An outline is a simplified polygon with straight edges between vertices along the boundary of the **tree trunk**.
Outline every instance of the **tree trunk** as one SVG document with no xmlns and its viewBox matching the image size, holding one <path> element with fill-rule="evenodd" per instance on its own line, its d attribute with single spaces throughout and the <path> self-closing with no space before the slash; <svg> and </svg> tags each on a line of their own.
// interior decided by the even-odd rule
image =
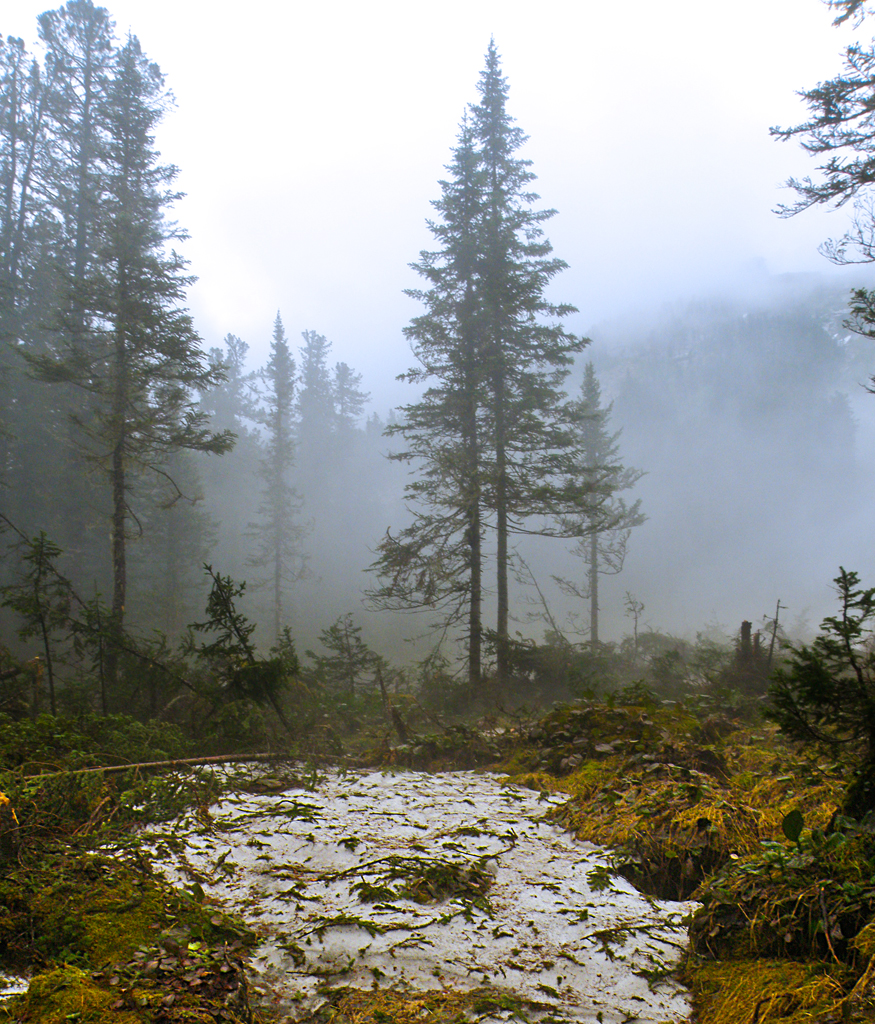
<svg viewBox="0 0 875 1024">
<path fill-rule="evenodd" d="M 482 541 L 479 502 L 469 512 L 470 592 L 468 635 L 468 680 L 472 693 L 480 686 L 482 669 L 481 664 L 482 614 Z"/>
<path fill-rule="evenodd" d="M 128 279 L 124 262 L 120 260 L 119 275 L 119 311 L 115 326 L 113 417 L 115 440 L 111 456 L 110 477 L 112 493 L 112 561 L 113 593 L 108 651 L 106 665 L 107 684 L 114 689 L 118 678 L 118 659 L 123 632 L 126 596 L 126 523 L 127 517 L 125 448 L 127 437 L 127 407 L 129 395 L 126 319 L 128 303 Z"/>
<path fill-rule="evenodd" d="M 507 467 L 506 463 L 503 380 L 500 380 L 496 397 L 496 459 L 497 479 L 496 483 L 497 563 L 497 673 L 499 685 L 505 685 L 509 676 L 509 652 L 508 648 L 509 628 L 508 551 Z"/>
<path fill-rule="evenodd" d="M 477 420 L 478 399 L 477 384 L 478 377 L 476 340 L 473 332 L 469 326 L 466 332 L 465 366 L 466 386 L 465 430 L 466 474 L 468 531 L 467 536 L 469 560 L 468 681 L 472 695 L 480 687 L 482 676 L 482 537 L 481 479 L 482 473 L 480 442 Z M 468 301 L 472 300 L 470 283 L 468 289 Z"/>
<path fill-rule="evenodd" d="M 123 450 L 123 441 L 119 440 L 115 447 L 112 457 L 111 474 L 113 501 L 112 532 L 112 554 L 113 594 L 111 620 L 109 627 L 109 641 L 106 658 L 106 680 L 109 687 L 114 687 L 118 678 L 118 658 L 123 627 L 126 595 L 126 559 L 125 530 L 127 514 L 125 491 L 125 472 Z"/>
<path fill-rule="evenodd" d="M 41 636 L 46 664 L 50 703 L 50 709 L 53 716 L 57 714 L 54 674 L 48 623 L 46 610 L 43 606 L 41 596 L 44 562 L 44 545 L 45 537 L 41 534 L 40 541 L 40 556 L 34 590 L 34 595 L 38 611 Z"/>
<path fill-rule="evenodd" d="M 599 641 L 598 636 L 598 614 L 599 610 L 598 601 L 598 534 L 593 527 L 590 539 L 590 554 L 589 579 L 590 601 L 590 632 L 591 648 L 594 654 L 597 650 Z"/>
<path fill-rule="evenodd" d="M 282 625 L 283 612 L 282 605 L 282 535 L 280 523 L 277 521 L 274 542 L 274 632 L 275 642 L 279 642 Z"/>
</svg>

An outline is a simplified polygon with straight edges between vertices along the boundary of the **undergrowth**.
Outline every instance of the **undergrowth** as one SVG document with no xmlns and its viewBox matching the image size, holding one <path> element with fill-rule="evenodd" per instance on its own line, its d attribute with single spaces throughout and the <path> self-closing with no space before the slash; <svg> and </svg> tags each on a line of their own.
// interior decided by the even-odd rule
<svg viewBox="0 0 875 1024">
<path fill-rule="evenodd" d="M 676 704 L 661 707 L 649 699 L 616 707 L 594 703 L 557 709 L 533 730 L 527 747 L 517 749 L 509 760 L 513 780 L 537 790 L 568 793 L 568 800 L 552 816 L 582 838 L 612 848 L 613 867 L 646 892 L 674 899 L 692 898 L 702 903 L 690 922 L 691 949 L 682 975 L 693 996 L 697 1024 L 834 1024 L 875 1019 L 875 826 L 838 816 L 849 777 L 840 762 L 785 742 L 774 726 L 727 716 L 694 717 Z"/>
<path fill-rule="evenodd" d="M 589 699 L 557 708 L 536 723 L 489 729 L 461 726 L 392 746 L 387 740 L 371 754 L 377 763 L 440 769 L 487 765 L 538 791 L 568 794 L 554 818 L 581 838 L 612 848 L 615 869 L 648 893 L 702 902 L 691 923 L 691 952 L 684 970 L 700 1024 L 832 1022 L 875 1020 L 875 834 L 866 823 L 836 818 L 846 780 L 840 765 L 786 744 L 772 727 L 748 718 L 661 702 L 640 689 L 608 702 Z M 7 860 L 0 885 L 0 953 L 8 963 L 36 963 L 45 969 L 37 988 L 5 1012 L 9 1020 L 94 1021 L 193 1020 L 193 989 L 175 987 L 182 977 L 207 976 L 235 942 L 237 956 L 246 937 L 197 894 L 163 888 L 136 859 L 135 843 L 122 858 L 91 854 L 89 846 L 146 821 L 165 820 L 216 800 L 223 782 L 210 770 L 156 776 L 69 772 L 114 761 L 172 757 L 186 753 L 179 734 L 113 718 L 104 734 L 88 717 L 60 722 L 47 716 L 32 723 L 0 721 L 0 783 L 18 814 L 17 849 L 0 848 Z M 448 1024 L 481 1012 L 473 993 L 456 1002 L 432 994 L 332 992 L 321 1016 L 370 1024 L 428 1016 Z M 486 899 L 489 876 L 454 865 L 438 879 L 399 869 L 362 883 L 362 901 L 405 894 L 428 901 L 461 889 L 477 900 Z M 524 1017 L 526 1006 L 500 1007 L 504 1014 Z M 230 996 L 215 982 L 216 999 Z M 168 971 L 174 957 L 181 970 Z"/>
<path fill-rule="evenodd" d="M 224 784 L 217 772 L 200 768 L 181 773 L 144 774 L 137 768 L 110 773 L 97 766 L 170 759 L 188 753 L 176 728 L 144 724 L 122 716 L 78 716 L 67 718 L 44 715 L 33 721 L 14 722 L 0 715 L 0 960 L 6 969 L 35 973 L 27 992 L 0 1005 L 0 1021 L 95 1024 L 152 1021 L 164 1024 L 253 1020 L 244 992 L 246 950 L 254 938 L 247 929 L 208 903 L 198 886 L 182 891 L 152 873 L 148 857 L 141 851 L 133 831 L 139 823 L 170 820 L 186 809 L 204 807 L 219 798 Z M 169 957 L 176 969 L 145 976 L 145 964 Z M 111 855 L 99 848 L 114 841 L 118 851 Z M 129 962 L 128 983 L 123 984 L 119 973 Z M 197 964 L 188 953 L 189 946 L 199 951 Z"/>
</svg>

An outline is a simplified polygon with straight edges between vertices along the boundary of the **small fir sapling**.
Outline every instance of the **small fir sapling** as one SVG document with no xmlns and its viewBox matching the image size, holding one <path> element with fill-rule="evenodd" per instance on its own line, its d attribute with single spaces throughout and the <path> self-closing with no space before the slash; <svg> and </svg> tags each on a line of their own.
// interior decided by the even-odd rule
<svg viewBox="0 0 875 1024">
<path fill-rule="evenodd" d="M 861 588 L 858 574 L 841 569 L 835 581 L 841 606 L 840 614 L 823 619 L 820 635 L 810 644 L 790 645 L 788 663 L 774 672 L 766 716 L 777 723 L 785 734 L 798 741 L 824 747 L 834 755 L 846 759 L 854 771 L 841 811 L 858 820 L 875 809 L 875 654 L 872 621 L 875 616 L 875 588 Z"/>
</svg>

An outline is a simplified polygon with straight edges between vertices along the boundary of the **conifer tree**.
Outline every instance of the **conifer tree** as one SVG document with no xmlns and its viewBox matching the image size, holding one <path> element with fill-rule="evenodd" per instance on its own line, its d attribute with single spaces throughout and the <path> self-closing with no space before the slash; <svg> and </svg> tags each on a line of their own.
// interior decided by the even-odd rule
<svg viewBox="0 0 875 1024">
<path fill-rule="evenodd" d="M 44 123 L 44 150 L 38 190 L 47 197 L 51 213 L 51 230 L 40 241 L 39 307 L 36 319 L 29 316 L 27 353 L 62 358 L 67 343 L 84 350 L 89 347 L 89 312 L 84 308 L 91 272 L 101 273 L 101 220 L 106 203 L 105 176 L 111 163 L 108 116 L 109 90 L 117 58 L 114 23 L 107 9 L 87 0 L 72 0 L 38 16 L 38 31 L 43 50 L 44 86 L 48 115 Z M 47 517 L 55 537 L 64 549 L 75 577 L 107 580 L 101 557 L 90 537 L 106 535 L 102 516 L 112 499 L 111 489 L 89 483 L 79 450 L 80 436 L 70 414 L 84 422 L 100 415 L 100 403 L 84 389 L 59 384 L 48 394 L 42 389 L 42 402 L 50 401 L 57 419 L 50 431 L 64 442 L 42 448 L 50 457 L 61 507 Z M 62 337 L 44 328 L 53 317 L 45 312 L 63 307 L 66 321 Z"/>
<path fill-rule="evenodd" d="M 49 180 L 53 205 L 60 215 L 63 228 L 61 239 L 64 271 L 77 287 L 73 295 L 80 297 L 89 268 L 100 257 L 98 237 L 105 198 L 105 173 L 112 159 L 107 150 L 113 128 L 108 124 L 110 82 L 118 77 L 118 55 L 114 38 L 114 24 L 107 10 L 96 6 L 89 0 L 68 0 L 64 7 L 39 15 L 39 33 L 46 50 L 45 62 L 50 90 L 48 100 L 51 112 L 48 129 L 51 166 Z"/>
<path fill-rule="evenodd" d="M 871 817 L 875 807 L 875 648 L 872 622 L 875 618 L 875 588 L 861 588 L 858 574 L 841 568 L 835 583 L 841 607 L 839 614 L 823 619 L 819 636 L 810 644 L 791 644 L 785 663 L 774 672 L 765 715 L 777 723 L 784 734 L 795 741 L 820 747 L 847 762 L 849 781 L 841 811 L 858 820 Z"/>
<path fill-rule="evenodd" d="M 591 494 L 584 514 L 567 523 L 568 531 L 580 537 L 571 553 L 581 558 L 587 567 L 585 589 L 567 579 L 556 577 L 556 581 L 564 591 L 590 602 L 590 642 L 594 650 L 598 648 L 599 598 L 599 575 L 616 574 L 622 570 L 629 536 L 633 527 L 643 524 L 640 499 L 629 505 L 617 494 L 632 487 L 643 475 L 641 471 L 623 466 L 619 461 L 619 441 L 621 430 L 610 434 L 608 426 L 613 404 L 601 405 L 601 390 L 592 362 L 587 362 L 580 397 L 576 407 L 578 476 Z"/>
<path fill-rule="evenodd" d="M 46 227 L 47 198 L 37 196 L 44 179 L 47 152 L 46 127 L 48 120 L 48 90 L 38 62 L 29 55 L 22 39 L 0 37 L 0 342 L 9 343 L 22 338 L 24 313 L 32 304 L 35 265 L 39 259 L 36 235 L 41 226 Z"/>
<path fill-rule="evenodd" d="M 482 100 L 471 109 L 487 187 L 480 251 L 482 263 L 482 348 L 490 397 L 494 462 L 491 491 L 497 542 L 497 651 L 499 679 L 506 678 L 509 649 L 508 534 L 524 528 L 526 518 L 537 515 L 555 516 L 569 510 L 568 497 L 557 483 L 557 470 L 573 441 L 567 431 L 562 385 L 574 356 L 586 344 L 564 330 L 559 320 L 575 311 L 572 305 L 551 303 L 544 294 L 548 282 L 568 265 L 555 257 L 540 225 L 555 214 L 554 210 L 533 211 L 530 204 L 539 198 L 529 190 L 534 177 L 530 161 L 515 155 L 527 138 L 506 111 L 508 90 L 492 40 L 478 87 Z"/>
<path fill-rule="evenodd" d="M 480 99 L 463 122 L 440 199 L 434 205 L 441 219 L 428 225 L 441 248 L 421 254 L 414 268 L 428 281 L 429 289 L 409 292 L 427 308 L 407 329 L 420 365 L 404 375 L 409 382 L 429 384 L 422 400 L 402 409 L 403 419 L 387 432 L 404 437 L 408 447 L 393 456 L 419 465 L 419 477 L 406 488 L 415 519 L 401 534 L 384 538 L 375 567 L 384 581 L 371 598 L 388 605 L 440 609 L 445 627 L 466 619 L 468 674 L 472 686 L 479 682 L 481 670 L 484 540 L 487 530 L 494 530 L 497 598 L 496 646 L 498 679 L 507 678 L 509 649 L 508 538 L 514 532 L 559 533 L 561 517 L 579 509 L 583 493 L 570 474 L 573 443 L 562 386 L 574 355 L 586 344 L 563 329 L 560 320 L 574 310 L 571 305 L 551 303 L 544 294 L 547 284 L 566 264 L 555 257 L 541 226 L 555 211 L 535 211 L 530 162 L 516 155 L 526 138 L 506 111 L 507 89 L 495 44 L 491 41 L 478 87 Z"/>
<path fill-rule="evenodd" d="M 786 184 L 797 193 L 795 203 L 779 205 L 777 212 L 786 218 L 818 205 L 841 207 L 852 201 L 854 209 L 851 228 L 840 238 L 826 241 L 819 250 L 836 264 L 875 263 L 875 209 L 872 194 L 875 149 L 875 39 L 866 44 L 854 42 L 845 49 L 843 73 L 800 93 L 808 106 L 810 117 L 801 124 L 788 128 L 771 128 L 772 135 L 782 140 L 799 139 L 806 152 L 824 159 L 818 169 L 822 174 L 821 180 L 815 181 L 809 176 L 789 179 Z M 850 314 L 846 326 L 862 335 L 875 338 L 875 289 L 856 288 L 851 291 Z M 863 0 L 829 0 L 829 6 L 839 12 L 833 24 L 839 25 L 854 16 L 858 24 L 873 13 Z M 873 375 L 868 389 L 875 394 L 875 379 Z"/>
<path fill-rule="evenodd" d="M 65 539 L 61 527 L 73 519 L 61 496 L 59 484 L 69 481 L 66 454 L 56 441 L 66 427 L 58 402 L 48 402 L 44 389 L 27 378 L 21 354 L 22 350 L 39 351 L 46 343 L 41 321 L 52 304 L 63 222 L 52 200 L 51 176 L 55 168 L 49 132 L 52 116 L 50 97 L 59 69 L 44 69 L 28 52 L 22 39 L 0 37 L 0 498 L 4 512 L 30 532 L 44 530 L 56 539 Z M 51 494 L 40 481 L 52 479 Z"/>
<path fill-rule="evenodd" d="M 333 446 L 334 420 L 334 398 L 328 360 L 331 345 L 324 336 L 311 329 L 301 333 L 305 344 L 300 348 L 299 390 L 296 404 L 297 422 L 298 470 L 303 496 L 311 509 L 321 508 L 328 503 L 327 490 L 331 475 L 325 472 L 326 460 L 330 458 Z"/>
<path fill-rule="evenodd" d="M 230 332 L 224 339 L 224 349 L 211 348 L 208 354 L 210 364 L 223 374 L 223 379 L 214 387 L 208 389 L 201 395 L 201 406 L 217 428 L 231 430 L 238 438 L 238 443 L 247 430 L 247 421 L 254 421 L 256 416 L 254 399 L 255 373 L 245 370 L 250 345 Z"/>
<path fill-rule="evenodd" d="M 263 452 L 258 427 L 260 413 L 257 408 L 258 373 L 247 368 L 249 344 L 229 332 L 223 340 L 223 348 L 212 347 L 208 354 L 210 364 L 225 375 L 225 380 L 201 393 L 200 408 L 208 415 L 215 430 L 232 432 L 236 438 L 234 449 L 218 460 L 204 455 L 197 459 L 207 510 L 222 510 L 213 527 L 218 554 L 214 556 L 234 579 L 246 579 L 251 568 L 251 553 L 243 541 L 250 525 L 258 519 L 263 481 L 260 468 Z"/>
<path fill-rule="evenodd" d="M 478 230 L 482 216 L 485 183 L 471 126 L 465 118 L 448 168 L 451 178 L 441 182 L 441 198 L 433 204 L 441 219 L 428 224 L 442 249 L 420 253 L 420 261 L 412 265 L 431 286 L 426 290 L 409 290 L 407 294 L 423 303 L 427 310 L 404 329 L 419 363 L 400 378 L 416 385 L 429 384 L 420 400 L 399 410 L 403 419 L 386 427 L 387 436 L 403 436 L 407 447 L 391 454 L 393 459 L 417 464 L 419 474 L 404 490 L 415 512 L 412 524 L 393 536 L 389 530 L 381 543 L 374 567 L 382 583 L 369 594 L 375 604 L 396 609 L 424 608 L 439 613 L 444 630 L 464 622 L 469 686 L 480 684 L 483 634 L 482 614 L 483 460 L 486 452 L 482 437 L 485 401 L 479 354 L 477 294 L 479 250 Z"/>
<path fill-rule="evenodd" d="M 291 355 L 279 311 L 274 324 L 270 358 L 263 374 L 265 388 L 263 396 L 264 408 L 262 419 L 266 433 L 261 469 L 263 483 L 262 500 L 259 510 L 260 518 L 252 527 L 258 546 L 251 565 L 263 572 L 256 585 L 270 588 L 275 642 L 280 639 L 285 621 L 285 597 L 288 587 L 304 575 L 305 563 L 301 549 L 303 532 L 300 522 L 301 500 L 292 483 L 291 475 L 295 462 L 294 414 L 295 362 Z"/>
<path fill-rule="evenodd" d="M 364 673 L 373 673 L 385 667 L 385 661 L 369 648 L 361 637 L 362 627 L 354 624 L 353 614 L 348 612 L 341 616 L 327 629 L 320 633 L 319 640 L 330 653 L 326 655 L 318 655 L 311 651 L 305 652 L 313 660 L 315 674 L 318 679 L 336 692 L 344 693 L 350 697 L 355 697 Z"/>
<path fill-rule="evenodd" d="M 332 380 L 332 393 L 334 405 L 334 433 L 341 449 L 343 451 L 353 437 L 365 406 L 370 396 L 361 390 L 362 374 L 355 372 L 346 362 L 339 362 L 335 364 Z"/>
<path fill-rule="evenodd" d="M 181 304 L 189 281 L 184 260 L 166 246 L 183 234 L 165 220 L 165 210 L 175 197 L 169 190 L 177 169 L 160 164 L 152 135 L 168 104 L 160 70 L 145 58 L 135 37 L 131 37 L 115 56 L 101 112 L 106 132 L 99 177 L 89 187 L 99 187 L 99 215 L 90 220 L 87 246 L 91 257 L 80 264 L 84 277 L 74 274 L 64 304 L 58 313 L 54 352 L 28 356 L 36 374 L 49 383 L 73 385 L 89 398 L 72 416 L 83 457 L 104 473 L 111 489 L 112 627 L 121 634 L 127 585 L 126 545 L 130 528 L 139 526 L 132 498 L 133 473 L 156 473 L 172 484 L 165 461 L 181 448 L 221 453 L 234 443 L 230 434 L 213 434 L 193 401 L 193 390 L 207 388 L 221 379 L 221 372 L 206 364 L 189 313 Z M 107 671 L 112 682 L 117 658 L 111 651 Z"/>
</svg>

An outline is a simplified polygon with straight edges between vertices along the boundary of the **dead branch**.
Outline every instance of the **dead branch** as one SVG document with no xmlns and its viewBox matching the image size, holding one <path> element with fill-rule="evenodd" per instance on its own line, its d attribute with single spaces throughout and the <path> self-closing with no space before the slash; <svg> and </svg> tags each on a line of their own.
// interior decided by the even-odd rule
<svg viewBox="0 0 875 1024">
<path fill-rule="evenodd" d="M 120 773 L 128 771 L 163 770 L 172 770 L 185 767 L 279 761 L 292 761 L 300 760 L 290 753 L 264 753 L 233 755 L 226 755 L 137 763 L 80 769 L 50 773 L 26 777 L 31 778 L 44 778 L 51 775 L 72 775 L 106 773 Z M 352 762 L 355 760 L 332 755 L 320 755 L 320 760 L 335 762 Z"/>
</svg>

